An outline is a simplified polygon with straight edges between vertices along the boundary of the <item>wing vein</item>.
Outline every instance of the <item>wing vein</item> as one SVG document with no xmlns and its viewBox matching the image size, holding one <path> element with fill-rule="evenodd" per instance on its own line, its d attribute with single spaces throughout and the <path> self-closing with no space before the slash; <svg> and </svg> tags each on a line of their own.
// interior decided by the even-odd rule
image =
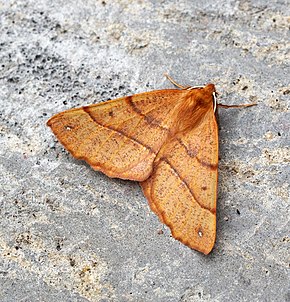
<svg viewBox="0 0 290 302">
<path fill-rule="evenodd" d="M 138 113 L 133 109 L 135 113 L 139 114 L 138 115 L 143 117 L 147 122 L 151 119 L 148 115 L 150 113 L 153 111 L 154 111 L 164 106 L 164 104 L 160 104 L 160 106 L 155 107 L 149 110 L 145 113 L 142 115 L 141 115 Z M 131 120 L 136 117 L 133 115 L 130 116 L 130 117 L 125 120 L 122 120 L 123 124 L 125 122 L 127 122 Z M 121 111 L 118 111 L 119 113 L 127 111 L 126 110 L 126 108 Z M 117 123 L 111 123 L 111 125 L 115 125 Z M 170 108 L 169 108 L 168 112 L 172 109 Z M 168 130 L 168 129 L 164 127 L 164 128 Z"/>
<path fill-rule="evenodd" d="M 166 157 L 163 157 L 159 159 L 167 163 L 176 174 L 182 182 L 183 182 L 197 204 L 202 208 L 209 211 L 210 212 L 215 215 L 215 214 L 212 209 L 206 207 L 201 204 L 190 187 L 189 185 L 184 178 L 183 178 Z"/>
<path fill-rule="evenodd" d="M 211 170 L 216 170 L 218 168 L 218 164 L 214 164 L 204 161 L 197 156 L 197 151 L 193 151 L 188 148 L 180 138 L 176 139 L 185 150 L 188 156 L 192 158 L 195 158 L 199 164 L 200 163 L 203 167 L 209 168 Z"/>
<path fill-rule="evenodd" d="M 108 161 L 112 161 L 112 160 L 119 150 L 125 145 L 126 141 L 125 138 L 121 143 L 121 145 L 119 145 L 117 150 L 115 150 L 115 152 L 111 154 L 110 159 L 109 157 Z M 132 136 L 133 135 L 135 130 L 138 126 L 140 123 L 142 119 L 143 118 L 139 117 L 139 121 L 138 122 L 135 126 L 130 132 L 129 134 L 126 134 L 126 139 L 129 139 L 128 136 Z M 119 124 L 118 123 L 118 127 L 120 124 L 123 124 L 123 122 Z"/>
<path fill-rule="evenodd" d="M 111 127 L 107 125 L 102 124 L 94 118 L 94 117 L 90 112 L 88 109 L 88 107 L 83 107 L 84 112 L 86 112 L 95 123 L 114 132 L 118 133 L 123 136 L 126 137 L 132 141 L 133 141 L 147 149 L 151 152 L 155 154 L 157 153 L 149 146 L 138 140 L 133 137 L 126 134 L 124 132 L 117 129 Z M 109 135 L 108 139 L 110 137 Z M 107 140 L 104 142 L 105 143 Z"/>
<path fill-rule="evenodd" d="M 169 131 L 169 129 L 160 125 L 157 120 L 153 118 L 148 116 L 141 111 L 132 100 L 132 97 L 128 96 L 126 99 L 127 102 L 134 111 L 135 112 L 141 116 L 146 120 L 148 124 L 159 127 L 161 129 L 167 131 Z"/>
</svg>

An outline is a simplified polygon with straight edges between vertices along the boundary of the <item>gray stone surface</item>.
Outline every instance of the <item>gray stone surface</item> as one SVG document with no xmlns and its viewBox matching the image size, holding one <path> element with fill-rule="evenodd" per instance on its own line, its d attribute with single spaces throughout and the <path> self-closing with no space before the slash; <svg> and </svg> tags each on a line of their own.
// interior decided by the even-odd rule
<svg viewBox="0 0 290 302">
<path fill-rule="evenodd" d="M 290 100 L 289 69 L 290 57 L 289 30 L 290 23 L 289 0 L 243 0 L 166 1 L 92 0 L 67 1 L 57 0 L 1 0 L 0 5 L 0 113 L 0 301 L 165 301 L 289 301 L 289 248 Z M 208 257 L 191 250 L 172 238 L 169 231 L 150 210 L 137 183 L 108 178 L 71 157 L 56 140 L 45 124 L 51 115 L 66 109 L 152 89 L 171 87 L 162 75 L 167 71 L 180 83 L 194 85 L 214 82 L 219 92 L 219 101 L 227 104 L 257 102 L 259 106 L 238 110 L 220 110 L 220 167 L 217 241 L 213 251 Z"/>
</svg>

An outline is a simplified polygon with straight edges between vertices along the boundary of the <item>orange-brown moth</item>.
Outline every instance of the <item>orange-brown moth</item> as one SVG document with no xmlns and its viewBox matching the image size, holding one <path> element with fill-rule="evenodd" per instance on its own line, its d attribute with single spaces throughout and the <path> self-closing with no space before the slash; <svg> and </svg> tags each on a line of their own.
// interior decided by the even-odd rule
<svg viewBox="0 0 290 302">
<path fill-rule="evenodd" d="M 94 169 L 100 171 L 111 177 L 139 181 L 151 208 L 163 223 L 171 228 L 172 236 L 191 248 L 207 254 L 212 250 L 216 236 L 216 212 L 218 169 L 218 128 L 215 114 L 216 102 L 214 84 L 209 84 L 203 87 L 184 87 L 176 83 L 168 77 L 173 83 L 181 89 L 173 89 L 159 90 L 128 96 L 105 102 L 68 110 L 54 115 L 47 123 L 63 146 L 77 159 L 85 160 Z M 219 105 L 226 108 L 231 106 Z M 249 106 L 239 105 L 232 107 Z"/>
</svg>

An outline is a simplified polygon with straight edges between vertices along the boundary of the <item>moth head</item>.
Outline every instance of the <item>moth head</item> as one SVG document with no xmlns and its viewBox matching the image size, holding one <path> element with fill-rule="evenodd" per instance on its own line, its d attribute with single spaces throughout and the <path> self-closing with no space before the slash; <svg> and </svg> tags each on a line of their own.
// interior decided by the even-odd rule
<svg viewBox="0 0 290 302">
<path fill-rule="evenodd" d="M 187 89 L 188 92 L 182 100 L 182 102 L 178 109 L 176 116 L 175 129 L 175 133 L 180 133 L 186 131 L 191 128 L 192 129 L 198 125 L 203 119 L 207 113 L 211 111 L 215 111 L 216 107 L 215 87 L 213 84 L 209 84 L 204 86 L 191 87 Z"/>
<path fill-rule="evenodd" d="M 193 98 L 192 104 L 195 109 L 200 107 L 201 108 L 209 108 L 212 104 L 215 112 L 216 106 L 216 92 L 214 84 L 207 84 L 206 86 L 200 87 L 191 87 L 196 89 L 192 89 L 193 94 L 192 95 L 192 100 Z"/>
<path fill-rule="evenodd" d="M 207 84 L 204 88 L 204 89 L 206 92 L 206 94 L 208 94 L 212 97 L 213 103 L 213 107 L 215 113 L 217 106 L 217 100 L 216 95 L 217 95 L 214 84 Z"/>
</svg>

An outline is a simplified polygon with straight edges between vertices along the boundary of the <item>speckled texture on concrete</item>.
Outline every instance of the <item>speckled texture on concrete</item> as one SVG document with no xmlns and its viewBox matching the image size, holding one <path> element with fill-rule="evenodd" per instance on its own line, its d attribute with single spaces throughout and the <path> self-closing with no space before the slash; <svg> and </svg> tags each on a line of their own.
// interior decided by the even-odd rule
<svg viewBox="0 0 290 302">
<path fill-rule="evenodd" d="M 163 301 L 289 301 L 289 254 L 290 94 L 289 74 L 290 54 L 289 31 L 290 21 L 289 0 L 239 0 L 170 1 L 90 0 L 67 1 L 59 0 L 0 0 L 0 113 L 0 301 Z M 167 71 L 180 83 L 194 85 L 214 82 L 219 92 L 219 100 L 225 104 L 257 102 L 258 106 L 245 109 L 220 110 L 220 167 L 217 243 L 209 257 L 191 250 L 172 238 L 168 229 L 162 225 L 150 210 L 137 183 L 108 178 L 71 157 L 56 140 L 45 124 L 51 115 L 69 108 L 102 101 L 112 98 L 159 88 L 172 87 L 162 75 Z"/>
</svg>

